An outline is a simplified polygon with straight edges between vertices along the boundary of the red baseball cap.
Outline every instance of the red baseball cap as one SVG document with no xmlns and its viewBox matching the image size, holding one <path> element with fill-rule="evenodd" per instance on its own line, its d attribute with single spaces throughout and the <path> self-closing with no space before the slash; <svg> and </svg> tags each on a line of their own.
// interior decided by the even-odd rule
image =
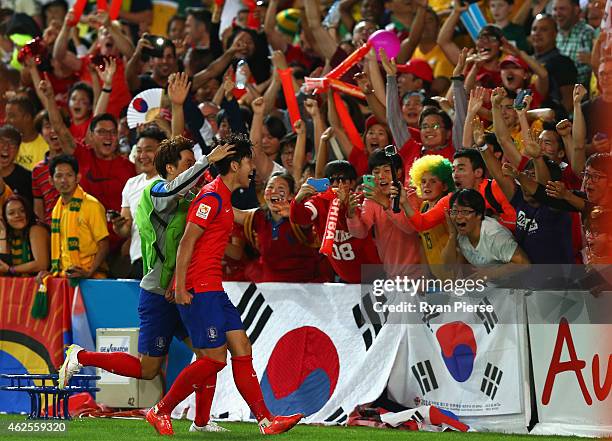
<svg viewBox="0 0 612 441">
<path fill-rule="evenodd" d="M 502 69 L 505 67 L 518 67 L 527 71 L 531 71 L 529 66 L 522 58 L 511 55 L 507 55 L 500 61 L 500 68 Z"/>
<path fill-rule="evenodd" d="M 397 65 L 398 72 L 403 73 L 409 73 L 425 81 L 429 82 L 433 82 L 433 71 L 431 67 L 426 60 L 416 58 L 408 61 L 408 63 L 402 65 L 402 64 Z"/>
<path fill-rule="evenodd" d="M 365 123 L 365 131 L 367 131 L 372 126 L 377 124 L 381 125 L 385 127 L 386 130 L 387 126 L 386 122 L 382 122 L 377 119 L 375 115 L 371 115 L 366 118 Z"/>
</svg>

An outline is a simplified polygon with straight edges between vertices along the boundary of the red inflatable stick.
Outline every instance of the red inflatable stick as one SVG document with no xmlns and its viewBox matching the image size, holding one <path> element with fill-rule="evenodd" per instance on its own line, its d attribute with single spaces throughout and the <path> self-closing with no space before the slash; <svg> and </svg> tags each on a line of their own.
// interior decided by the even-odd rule
<svg viewBox="0 0 612 441">
<path fill-rule="evenodd" d="M 293 85 L 292 71 L 290 67 L 287 69 L 278 69 L 278 73 L 281 81 L 283 92 L 287 106 L 288 111 L 290 116 L 291 126 L 294 127 L 296 121 L 301 118 L 299 110 L 298 104 Z"/>
<path fill-rule="evenodd" d="M 82 15 L 87 4 L 87 0 L 77 0 L 74 5 L 73 8 L 73 13 L 74 19 L 67 24 L 70 26 L 76 26 L 79 22 Z"/>
<path fill-rule="evenodd" d="M 363 140 L 353 122 L 349 112 L 344 102 L 341 98 L 338 92 L 333 92 L 333 97 L 337 113 L 341 123 L 342 123 L 349 139 L 354 147 L 364 150 L 365 146 Z"/>
<path fill-rule="evenodd" d="M 249 13 L 247 19 L 247 27 L 253 29 L 258 29 L 260 25 L 259 20 L 255 17 L 254 12 L 254 11 L 256 7 L 256 1 L 254 0 L 243 0 L 243 3 L 245 7 L 249 10 Z"/>
<path fill-rule="evenodd" d="M 356 50 L 345 59 L 337 66 L 326 75 L 327 78 L 339 79 L 347 72 L 367 54 L 372 47 L 370 43 L 366 43 Z"/>
<path fill-rule="evenodd" d="M 122 6 L 123 0 L 113 0 L 110 7 L 109 12 L 109 18 L 112 20 L 117 20 Z"/>
<path fill-rule="evenodd" d="M 339 80 L 333 79 L 328 80 L 329 87 L 336 91 L 342 92 L 352 96 L 359 99 L 365 100 L 365 96 L 363 92 L 357 86 L 343 82 Z"/>
<path fill-rule="evenodd" d="M 97 5 L 97 10 L 102 11 L 106 11 L 108 8 L 107 1 L 105 0 L 98 0 L 96 1 Z"/>
<path fill-rule="evenodd" d="M 333 251 L 333 246 L 336 232 L 337 228 L 338 220 L 340 209 L 340 201 L 336 196 L 331 202 L 330 208 L 328 213 L 324 235 L 322 239 L 322 243 L 319 252 L 324 255 L 328 257 L 332 255 Z"/>
</svg>

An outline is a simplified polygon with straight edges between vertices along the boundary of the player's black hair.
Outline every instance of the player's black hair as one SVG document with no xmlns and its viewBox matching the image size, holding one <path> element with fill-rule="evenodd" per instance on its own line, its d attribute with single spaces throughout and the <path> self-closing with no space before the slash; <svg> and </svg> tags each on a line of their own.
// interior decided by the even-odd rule
<svg viewBox="0 0 612 441">
<path fill-rule="evenodd" d="M 397 154 L 391 157 L 386 155 L 384 149 L 377 149 L 368 157 L 368 169 L 370 174 L 374 168 L 385 165 L 389 165 L 393 166 L 397 170 L 403 169 L 403 162 L 401 157 Z"/>
<path fill-rule="evenodd" d="M 477 215 L 484 219 L 485 213 L 485 201 L 483 196 L 477 191 L 473 189 L 462 189 L 453 193 L 450 199 L 449 205 L 452 210 L 456 202 L 459 206 L 462 206 L 474 209 Z"/>
<path fill-rule="evenodd" d="M 484 161 L 482 157 L 478 151 L 473 149 L 462 149 L 455 152 L 452 159 L 465 158 L 470 160 L 471 165 L 474 172 L 479 168 L 483 170 L 483 176 L 487 168 L 486 167 Z"/>
<path fill-rule="evenodd" d="M 233 145 L 235 153 L 215 163 L 215 166 L 221 175 L 227 175 L 230 170 L 231 163 L 236 162 L 240 163 L 244 157 L 252 158 L 253 155 L 252 144 L 248 136 L 241 134 L 232 134 L 229 136 L 218 141 L 218 145 L 222 145 L 226 144 Z"/>
<path fill-rule="evenodd" d="M 344 176 L 351 180 L 357 180 L 357 174 L 355 169 L 353 165 L 349 162 L 345 160 L 335 160 L 326 164 L 324 171 L 324 176 L 329 179 L 335 176 Z"/>
<path fill-rule="evenodd" d="M 118 124 L 117 121 L 113 115 L 109 113 L 102 113 L 102 114 L 95 116 L 92 120 L 89 127 L 91 132 L 94 132 L 98 124 L 99 123 L 103 121 L 109 121 L 113 123 L 116 129 L 118 128 Z"/>
<path fill-rule="evenodd" d="M 452 129 L 452 121 L 448 114 L 444 111 L 437 107 L 431 106 L 425 106 L 422 111 L 419 118 L 419 126 L 421 125 L 425 117 L 431 115 L 436 115 L 440 117 L 445 129 L 448 130 Z"/>
<path fill-rule="evenodd" d="M 137 141 L 143 138 L 148 138 L 156 140 L 160 143 L 166 139 L 167 139 L 165 132 L 160 129 L 159 127 L 155 126 L 149 126 L 137 135 Z"/>
<path fill-rule="evenodd" d="M 79 173 L 79 165 L 77 160 L 74 156 L 65 154 L 60 154 L 52 159 L 49 166 L 49 172 L 51 177 L 53 177 L 55 173 L 56 169 L 59 164 L 65 164 L 70 165 L 76 175 Z"/>
<path fill-rule="evenodd" d="M 156 170 L 161 177 L 165 179 L 167 178 L 167 174 L 166 165 L 172 165 L 177 166 L 181 156 L 181 151 L 188 150 L 192 151 L 194 143 L 189 139 L 179 135 L 180 136 L 174 136 L 168 139 L 164 139 L 161 143 L 154 159 L 154 163 Z"/>
</svg>

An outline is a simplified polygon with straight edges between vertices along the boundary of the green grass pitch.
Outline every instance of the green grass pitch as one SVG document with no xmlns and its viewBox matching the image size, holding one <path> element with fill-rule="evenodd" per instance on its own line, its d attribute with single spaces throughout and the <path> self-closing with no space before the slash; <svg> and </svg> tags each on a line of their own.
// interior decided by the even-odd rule
<svg viewBox="0 0 612 441">
<path fill-rule="evenodd" d="M 305 425 L 299 425 L 288 433 L 276 437 L 290 441 L 339 441 L 343 440 L 370 441 L 405 440 L 416 441 L 430 440 L 439 441 L 490 441 L 497 440 L 510 441 L 514 440 L 531 441 L 564 440 L 568 441 L 578 439 L 577 437 L 521 436 L 490 433 L 439 433 L 413 432 L 388 429 L 376 429 L 360 427 L 328 427 Z M 0 415 L 0 439 L 4 441 L 29 439 L 34 440 L 79 440 L 94 441 L 98 440 L 121 441 L 159 440 L 161 439 L 150 425 L 143 420 L 132 420 L 93 418 L 78 419 L 67 422 L 67 432 L 63 434 L 47 434 L 8 433 L 7 428 L 11 422 L 24 422 L 26 417 L 19 415 Z M 174 439 L 187 440 L 205 439 L 210 440 L 252 440 L 262 437 L 254 423 L 219 423 L 232 431 L 228 433 L 188 433 L 191 422 L 186 420 L 175 421 L 173 423 L 175 434 Z"/>
</svg>

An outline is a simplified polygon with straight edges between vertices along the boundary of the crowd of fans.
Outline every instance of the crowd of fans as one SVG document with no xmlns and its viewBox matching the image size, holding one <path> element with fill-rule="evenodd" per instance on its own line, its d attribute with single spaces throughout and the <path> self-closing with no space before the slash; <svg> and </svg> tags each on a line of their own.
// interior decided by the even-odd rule
<svg viewBox="0 0 612 441">
<path fill-rule="evenodd" d="M 189 168 L 231 133 L 246 133 L 253 145 L 256 172 L 249 188 L 234 191 L 235 227 L 228 240 L 224 262 L 224 280 L 360 283 L 362 264 L 382 264 L 388 276 L 405 274 L 413 264 L 509 264 L 612 263 L 612 30 L 605 27 L 603 0 L 482 0 L 476 4 L 489 22 L 472 41 L 461 19 L 469 5 L 459 0 L 241 0 L 177 2 L 176 16 L 155 9 L 149 0 L 125 2 L 117 21 L 91 3 L 80 18 L 63 0 L 14 3 L 15 10 L 0 9 L 0 274 L 5 276 L 58 275 L 71 278 L 142 277 L 142 244 L 134 217 L 145 188 Z M 357 49 L 379 28 L 396 33 L 402 44 L 395 58 L 373 49 L 340 78 L 363 93 L 364 100 L 329 88 L 313 90 L 306 78 L 322 78 Z M 127 127 L 127 108 L 135 94 L 154 88 L 165 89 L 161 110 L 134 129 Z M 327 178 L 332 186 L 327 191 L 306 180 Z M 237 12 L 224 27 L 225 7 Z M 200 186 L 214 178 L 214 167 L 205 173 Z M 297 100 L 298 118 L 289 110 Z M 194 142 L 176 142 L 183 135 Z"/>
</svg>

